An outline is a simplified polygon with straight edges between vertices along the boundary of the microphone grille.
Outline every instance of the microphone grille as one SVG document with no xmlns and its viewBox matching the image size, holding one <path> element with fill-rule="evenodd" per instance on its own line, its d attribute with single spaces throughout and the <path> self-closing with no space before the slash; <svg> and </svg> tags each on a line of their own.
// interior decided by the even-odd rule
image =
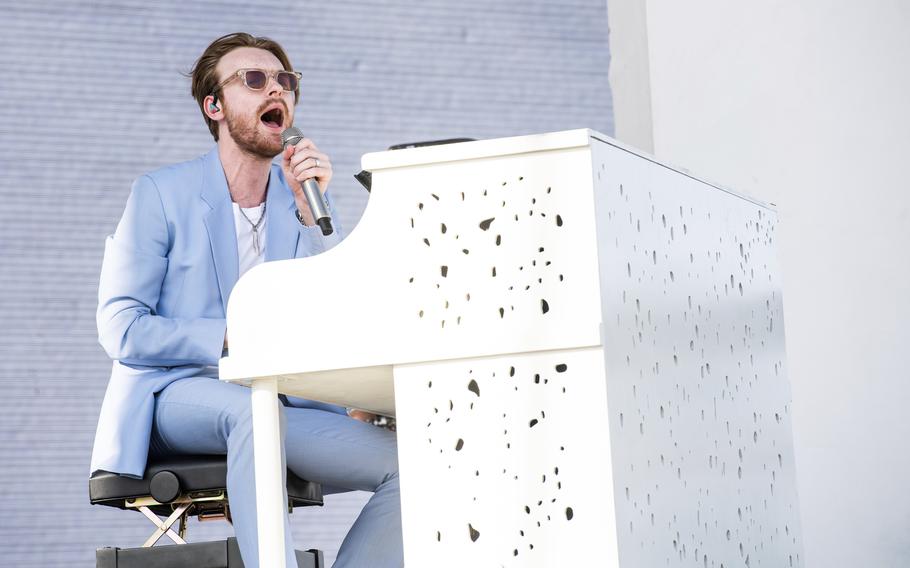
<svg viewBox="0 0 910 568">
<path fill-rule="evenodd" d="M 281 135 L 282 141 L 284 147 L 295 144 L 304 138 L 303 134 L 300 129 L 293 126 L 284 130 Z"/>
</svg>

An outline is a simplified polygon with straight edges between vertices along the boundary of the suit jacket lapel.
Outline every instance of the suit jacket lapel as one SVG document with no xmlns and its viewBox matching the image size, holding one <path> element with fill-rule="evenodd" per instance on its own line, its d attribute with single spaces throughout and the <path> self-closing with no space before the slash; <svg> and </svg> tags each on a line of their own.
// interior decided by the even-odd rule
<svg viewBox="0 0 910 568">
<path fill-rule="evenodd" d="M 239 271 L 236 232 L 232 204 L 226 180 L 216 147 L 204 157 L 204 173 L 201 196 L 211 209 L 203 216 L 212 252 L 223 307 L 226 313 L 228 298 L 238 278 Z"/>
<path fill-rule="evenodd" d="M 295 215 L 296 205 L 289 188 L 285 185 L 282 173 L 278 167 L 273 166 L 270 171 L 269 181 L 266 201 L 267 231 L 265 261 L 290 259 L 295 258 L 299 233 L 299 223 Z"/>
</svg>

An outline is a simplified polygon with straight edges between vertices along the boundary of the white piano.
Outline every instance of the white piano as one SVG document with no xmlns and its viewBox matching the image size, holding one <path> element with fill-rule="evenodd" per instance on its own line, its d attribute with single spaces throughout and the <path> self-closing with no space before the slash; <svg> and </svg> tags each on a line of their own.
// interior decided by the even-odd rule
<svg viewBox="0 0 910 568">
<path fill-rule="evenodd" d="M 246 274 L 234 288 L 227 311 L 232 351 L 221 362 L 221 379 L 253 387 L 261 566 L 283 567 L 282 503 L 276 391 L 368 410 L 397 417 L 405 559 L 408 567 L 449 566 L 786 567 L 803 565 L 793 452 L 774 208 L 661 163 L 596 132 L 581 130 L 366 154 L 361 163 L 373 178 L 370 202 L 359 225 L 339 246 L 317 257 L 263 264 Z M 321 297 L 317 304 L 301 304 L 300 297 Z"/>
</svg>

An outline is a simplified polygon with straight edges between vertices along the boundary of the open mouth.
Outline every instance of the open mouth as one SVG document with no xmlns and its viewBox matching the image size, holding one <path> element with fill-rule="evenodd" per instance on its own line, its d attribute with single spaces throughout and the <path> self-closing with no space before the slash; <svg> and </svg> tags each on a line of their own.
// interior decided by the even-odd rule
<svg viewBox="0 0 910 568">
<path fill-rule="evenodd" d="M 284 114 L 281 108 L 276 107 L 269 110 L 261 115 L 260 119 L 263 124 L 272 129 L 281 129 L 284 123 Z"/>
</svg>

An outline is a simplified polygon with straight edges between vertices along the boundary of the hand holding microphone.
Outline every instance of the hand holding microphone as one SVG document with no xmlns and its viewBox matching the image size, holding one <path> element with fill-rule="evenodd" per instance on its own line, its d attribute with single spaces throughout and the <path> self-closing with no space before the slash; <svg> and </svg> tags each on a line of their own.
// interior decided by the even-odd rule
<svg viewBox="0 0 910 568">
<path fill-rule="evenodd" d="M 292 189 L 302 220 L 309 224 L 316 224 L 321 228 L 323 235 L 327 236 L 333 233 L 332 222 L 328 206 L 323 194 L 332 176 L 331 164 L 327 155 L 321 153 L 312 141 L 305 138 L 300 130 L 295 127 L 291 127 L 282 132 L 284 148 L 282 167 Z M 305 203 L 307 207 L 301 207 Z"/>
</svg>

